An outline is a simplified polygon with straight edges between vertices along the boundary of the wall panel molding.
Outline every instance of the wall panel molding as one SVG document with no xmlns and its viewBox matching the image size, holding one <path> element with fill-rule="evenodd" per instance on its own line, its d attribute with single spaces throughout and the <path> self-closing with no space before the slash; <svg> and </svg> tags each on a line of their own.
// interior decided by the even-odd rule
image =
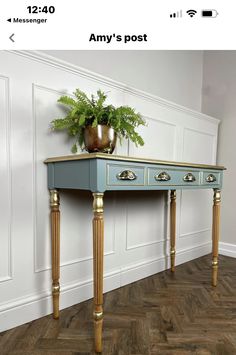
<svg viewBox="0 0 236 355">
<path fill-rule="evenodd" d="M 201 236 L 201 234 L 207 232 L 211 231 L 211 229 L 209 228 L 205 228 L 207 229 L 203 229 L 194 231 L 188 233 L 184 233 L 179 236 L 179 238 L 183 238 L 190 237 L 194 235 Z"/>
<path fill-rule="evenodd" d="M 139 225 L 139 233 L 141 236 L 145 234 L 149 236 L 149 240 L 147 241 L 140 241 L 138 244 L 135 237 L 135 242 L 131 242 L 129 241 L 130 227 L 131 222 L 129 220 L 129 202 L 130 204 L 129 198 L 127 198 L 125 204 L 124 202 L 125 212 L 125 250 L 128 252 L 135 249 L 142 248 L 157 244 L 164 243 L 168 243 L 169 240 L 167 236 L 167 230 L 166 226 L 167 218 L 167 208 L 166 203 L 167 198 L 163 197 L 163 201 L 162 202 L 163 206 L 161 206 L 163 215 L 163 219 L 161 223 L 164 227 L 164 230 L 160 233 L 156 232 L 155 234 L 150 236 L 146 230 L 145 232 L 145 227 L 149 226 L 147 224 L 143 222 L 142 225 Z M 146 205 L 146 210 L 147 214 L 149 214 L 149 210 L 147 204 L 142 201 L 142 197 L 140 193 L 140 201 L 141 207 Z M 154 214 L 158 214 L 159 208 L 156 208 L 156 210 L 154 210 Z M 153 201 L 154 199 L 158 200 L 158 196 L 152 196 Z M 130 207 L 132 208 L 133 203 Z"/>
<path fill-rule="evenodd" d="M 191 132 L 205 136 L 207 136 L 211 138 L 212 140 L 212 145 L 211 143 L 212 148 L 212 152 L 209 164 L 215 164 L 216 160 L 217 141 L 217 135 L 212 133 L 209 133 L 203 130 L 190 128 L 191 127 L 185 127 L 183 133 L 183 150 L 182 154 L 184 157 L 184 150 L 185 152 L 188 148 L 185 143 L 185 136 L 187 132 Z"/>
<path fill-rule="evenodd" d="M 162 237 L 162 239 L 158 240 L 150 241 L 145 243 L 145 242 L 137 244 L 134 244 L 131 246 L 130 247 L 126 241 L 126 249 L 127 251 L 143 247 L 145 247 L 156 244 L 165 243 L 169 242 L 169 239 L 166 239 Z"/>
<path fill-rule="evenodd" d="M 166 160 L 174 160 L 177 155 L 177 125 L 175 124 L 173 119 L 171 120 L 165 115 L 155 118 L 155 113 L 153 109 L 153 117 L 144 114 L 143 117 L 146 120 L 147 126 L 139 128 L 139 132 L 143 138 L 145 142 L 144 147 L 136 147 L 132 142 L 129 145 L 128 155 L 133 156 L 141 156 L 145 157 L 156 158 L 156 154 Z"/>
<path fill-rule="evenodd" d="M 125 92 L 130 93 L 141 98 L 151 102 L 156 103 L 167 108 L 177 111 L 183 112 L 195 118 L 208 121 L 215 124 L 219 124 L 220 120 L 217 119 L 205 114 L 198 112 L 177 104 L 169 101 L 135 88 L 126 85 L 126 84 L 116 81 L 104 76 L 80 67 L 76 66 L 72 64 L 45 54 L 41 52 L 37 51 L 6 51 L 18 55 L 19 55 L 34 61 L 42 63 L 52 67 L 58 69 L 90 79 L 117 89 L 120 89 Z"/>
<path fill-rule="evenodd" d="M 10 94 L 10 78 L 5 76 L 0 75 L 0 80 L 3 84 L 3 93 L 2 97 L 4 101 L 0 108 L 0 126 L 1 130 L 0 135 L 1 139 L 0 144 L 2 146 L 0 150 L 1 154 L 1 165 L 0 169 L 2 170 L 1 175 L 2 175 L 1 179 L 1 188 L 5 188 L 1 196 L 1 201 L 4 213 L 2 223 L 1 221 L 1 226 L 5 225 L 5 229 L 6 235 L 2 235 L 3 239 L 5 236 L 7 239 L 7 271 L 6 275 L 0 277 L 0 283 L 12 280 L 13 276 L 12 240 L 12 233 L 11 229 L 12 223 L 12 183 L 11 160 L 11 125 Z"/>
</svg>

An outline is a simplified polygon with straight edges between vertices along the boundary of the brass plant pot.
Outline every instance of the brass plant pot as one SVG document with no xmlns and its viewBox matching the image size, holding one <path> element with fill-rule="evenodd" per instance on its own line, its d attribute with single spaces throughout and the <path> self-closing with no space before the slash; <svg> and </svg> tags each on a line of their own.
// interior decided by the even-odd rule
<svg viewBox="0 0 236 355">
<path fill-rule="evenodd" d="M 113 128 L 109 126 L 105 125 L 98 125 L 97 127 L 87 126 L 84 130 L 84 138 L 85 148 L 89 153 L 100 152 L 105 153 L 112 154 L 115 148 L 117 135 Z"/>
</svg>

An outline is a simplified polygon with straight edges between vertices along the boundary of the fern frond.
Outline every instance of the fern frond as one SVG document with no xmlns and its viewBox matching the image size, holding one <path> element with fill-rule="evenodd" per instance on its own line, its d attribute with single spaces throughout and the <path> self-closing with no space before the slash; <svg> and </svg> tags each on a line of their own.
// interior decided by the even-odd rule
<svg viewBox="0 0 236 355">
<path fill-rule="evenodd" d="M 53 129 L 58 130 L 62 130 L 67 129 L 70 125 L 71 124 L 69 119 L 67 118 L 69 117 L 64 117 L 66 118 L 58 119 L 54 119 L 51 123 L 52 130 Z"/>
<path fill-rule="evenodd" d="M 101 109 L 102 108 L 105 101 L 106 101 L 107 95 L 99 89 L 97 92 L 98 98 L 98 100 L 96 102 L 97 107 Z"/>
<path fill-rule="evenodd" d="M 97 127 L 98 123 L 98 121 L 96 117 L 93 121 L 92 126 L 93 128 Z"/>
<path fill-rule="evenodd" d="M 82 114 L 79 119 L 79 124 L 78 122 L 79 126 L 84 126 L 86 118 L 86 115 L 84 114 Z"/>
<path fill-rule="evenodd" d="M 57 102 L 62 104 L 66 106 L 68 106 L 72 108 L 76 107 L 76 102 L 73 98 L 66 96 L 61 96 L 57 101 Z"/>
<path fill-rule="evenodd" d="M 82 104 L 87 105 L 92 106 L 92 102 L 90 101 L 88 97 L 84 92 L 79 89 L 76 89 L 75 93 L 74 91 L 74 94 L 78 100 L 79 103 L 84 103 Z"/>
<path fill-rule="evenodd" d="M 74 154 L 78 153 L 77 152 L 77 143 L 75 143 L 72 145 L 71 152 Z"/>
</svg>

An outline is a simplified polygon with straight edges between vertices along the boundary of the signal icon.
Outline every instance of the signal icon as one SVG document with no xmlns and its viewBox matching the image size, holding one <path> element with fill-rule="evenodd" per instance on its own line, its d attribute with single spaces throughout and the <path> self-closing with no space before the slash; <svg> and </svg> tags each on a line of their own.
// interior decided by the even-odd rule
<svg viewBox="0 0 236 355">
<path fill-rule="evenodd" d="M 189 10 L 185 12 L 190 16 L 191 17 L 192 17 L 197 14 L 197 11 L 192 9 Z"/>
<path fill-rule="evenodd" d="M 177 18 L 182 17 L 182 10 L 179 11 L 171 14 L 170 13 L 170 18 Z"/>
</svg>

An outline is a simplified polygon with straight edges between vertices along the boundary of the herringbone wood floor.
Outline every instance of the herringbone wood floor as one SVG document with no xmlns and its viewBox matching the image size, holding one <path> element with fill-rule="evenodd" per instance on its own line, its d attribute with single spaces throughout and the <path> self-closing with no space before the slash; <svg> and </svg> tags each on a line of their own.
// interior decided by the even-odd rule
<svg viewBox="0 0 236 355">
<path fill-rule="evenodd" d="M 210 256 L 205 256 L 177 267 L 174 276 L 168 270 L 108 293 L 105 296 L 104 345 L 103 355 L 186 355 L 190 354 L 203 355 L 231 355 L 236 354 L 236 259 L 225 257 L 220 257 L 220 274 L 217 288 L 213 288 L 210 284 Z M 49 316 L 40 319 L 0 334 L 0 354 L 23 355 L 80 355 L 93 354 L 93 324 L 91 319 L 92 309 L 92 301 L 88 301 L 61 311 L 61 317 L 59 321 L 54 320 Z"/>
</svg>

